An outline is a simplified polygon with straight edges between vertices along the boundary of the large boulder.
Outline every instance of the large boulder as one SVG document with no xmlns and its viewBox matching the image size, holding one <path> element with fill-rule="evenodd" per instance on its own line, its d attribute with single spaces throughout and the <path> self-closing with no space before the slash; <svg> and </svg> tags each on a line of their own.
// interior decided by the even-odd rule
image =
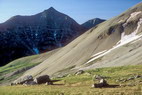
<svg viewBox="0 0 142 95">
<path fill-rule="evenodd" d="M 24 76 L 18 79 L 11 84 L 22 84 L 28 82 L 33 81 L 33 79 L 32 75 L 28 75 Z"/>
<path fill-rule="evenodd" d="M 97 88 L 107 87 L 109 86 L 109 85 L 105 79 L 100 79 L 99 83 L 96 83 L 91 86 Z"/>
<path fill-rule="evenodd" d="M 34 79 L 34 80 L 37 84 L 41 84 L 45 83 L 52 84 L 52 82 L 49 76 L 47 75 L 41 75 L 43 76 L 39 76 Z"/>
</svg>

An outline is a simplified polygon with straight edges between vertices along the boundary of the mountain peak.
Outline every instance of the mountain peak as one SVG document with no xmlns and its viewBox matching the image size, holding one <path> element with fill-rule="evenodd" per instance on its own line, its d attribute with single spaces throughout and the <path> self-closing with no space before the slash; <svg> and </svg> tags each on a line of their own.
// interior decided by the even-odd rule
<svg viewBox="0 0 142 95">
<path fill-rule="evenodd" d="M 89 20 L 81 25 L 89 29 L 96 26 L 96 25 L 101 23 L 105 21 L 104 19 L 96 18 Z"/>
<path fill-rule="evenodd" d="M 55 10 L 54 7 L 50 7 L 49 10 Z"/>
<path fill-rule="evenodd" d="M 52 7 L 50 7 L 50 8 L 45 11 L 56 11 L 56 9 Z"/>
<path fill-rule="evenodd" d="M 58 12 L 55 8 L 51 7 L 48 9 L 43 11 L 46 12 L 51 13 Z"/>
</svg>

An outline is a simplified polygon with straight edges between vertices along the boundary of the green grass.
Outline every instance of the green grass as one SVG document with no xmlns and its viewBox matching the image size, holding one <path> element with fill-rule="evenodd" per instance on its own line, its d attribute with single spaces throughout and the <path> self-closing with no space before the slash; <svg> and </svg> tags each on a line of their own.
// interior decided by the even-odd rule
<svg viewBox="0 0 142 95">
<path fill-rule="evenodd" d="M 38 58 L 38 55 L 34 55 L 36 56 L 32 56 L 19 59 L 12 62 L 2 67 L 0 67 L 0 78 L 1 78 L 5 77 L 6 78 L 4 80 L 0 81 L 0 83 L 7 83 L 14 80 L 23 74 L 24 72 L 19 73 L 15 75 L 8 77 L 6 77 L 4 76 L 11 73 L 12 72 L 25 68 L 31 68 L 41 63 L 42 62 L 35 63 L 37 62 L 32 62 L 32 60 Z"/>
<path fill-rule="evenodd" d="M 48 53 L 45 53 L 43 54 L 30 56 L 21 58 L 11 62 L 8 64 L 2 67 L 0 67 L 0 78 L 3 78 L 4 77 L 5 79 L 1 81 L 0 80 L 0 84 L 4 84 L 14 80 L 22 75 L 26 70 L 24 71 L 9 77 L 5 77 L 6 76 L 9 74 L 10 74 L 15 71 L 26 68 L 30 68 L 29 69 L 39 64 L 44 61 L 44 60 L 48 58 Z"/>
<path fill-rule="evenodd" d="M 0 67 L 0 81 L 0 85 L 2 84 L 9 83 L 14 80 L 21 76 L 21 75 L 29 69 L 41 63 L 55 53 L 59 50 L 61 50 L 59 49 L 61 48 L 50 51 L 49 52 L 37 55 L 34 55 L 21 58 L 15 60 L 2 67 Z M 15 73 L 13 75 L 13 72 L 15 72 L 19 71 L 17 70 L 21 71 L 19 72 L 15 74 Z M 5 80 L 1 80 L 3 77 L 4 79 Z"/>
<path fill-rule="evenodd" d="M 92 70 L 84 71 L 86 72 L 80 75 L 76 75 L 72 74 L 68 76 L 61 78 L 55 78 L 61 80 L 61 81 L 55 83 L 55 85 L 47 86 L 43 85 L 29 86 L 24 86 L 20 85 L 16 86 L 1 86 L 0 89 L 0 95 L 141 95 L 142 93 L 142 83 L 139 81 L 142 81 L 142 78 L 139 78 L 125 82 L 116 82 L 116 80 L 122 78 L 126 79 L 137 74 L 142 75 L 142 65 L 139 65 L 135 66 L 127 66 L 117 67 L 105 68 L 101 68 Z M 117 85 L 121 84 L 124 86 L 120 87 L 121 86 L 114 88 L 91 88 L 91 86 L 94 82 L 92 81 L 92 77 L 95 75 L 100 75 L 108 77 L 106 79 L 110 85 Z M 134 84 L 132 83 L 137 84 L 134 86 L 129 86 L 126 84 Z"/>
<path fill-rule="evenodd" d="M 114 67 L 102 68 L 98 68 L 94 70 L 89 70 L 87 71 L 83 74 L 76 76 L 72 74 L 68 77 L 66 77 L 60 78 L 63 80 L 68 82 L 66 83 L 74 83 L 87 81 L 92 82 L 89 80 L 92 80 L 92 77 L 95 75 L 101 75 L 109 78 L 106 79 L 108 80 L 112 83 L 116 83 L 115 81 L 121 78 L 127 79 L 128 78 L 135 75 L 142 75 L 142 65 L 137 65 L 135 66 L 128 66 Z M 85 73 L 89 73 L 91 75 L 89 75 Z"/>
<path fill-rule="evenodd" d="M 0 90 L 0 94 L 3 95 L 141 95 L 141 91 L 140 93 L 141 88 L 139 86 L 135 87 L 130 87 L 114 88 L 105 88 L 101 89 L 97 88 L 91 88 L 90 85 L 86 86 L 60 86 L 56 85 L 52 86 L 47 86 L 41 85 L 39 86 L 26 86 L 28 87 L 23 86 L 7 87 L 1 87 Z"/>
<path fill-rule="evenodd" d="M 2 67 L 0 67 L 0 74 L 5 74 L 16 70 L 19 69 L 27 67 L 31 67 L 40 63 L 31 63 L 31 59 L 32 60 L 38 57 L 38 55 L 34 56 L 32 56 L 19 59 L 12 62 Z"/>
</svg>

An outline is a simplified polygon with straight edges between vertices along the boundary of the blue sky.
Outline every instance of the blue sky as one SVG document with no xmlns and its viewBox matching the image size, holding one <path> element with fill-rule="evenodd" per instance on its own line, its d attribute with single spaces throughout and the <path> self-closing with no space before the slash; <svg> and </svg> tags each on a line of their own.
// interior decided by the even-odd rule
<svg viewBox="0 0 142 95">
<path fill-rule="evenodd" d="M 53 7 L 57 10 L 68 15 L 74 19 L 79 23 L 82 23 L 90 19 L 98 17 L 98 18 L 107 19 L 111 18 L 118 15 L 126 10 L 131 7 L 140 2 L 142 1 L 140 0 L 0 0 L 0 23 L 1 23 L 7 20 L 11 17 L 15 15 L 33 15 L 43 11 L 46 9 L 50 8 L 48 7 Z"/>
</svg>

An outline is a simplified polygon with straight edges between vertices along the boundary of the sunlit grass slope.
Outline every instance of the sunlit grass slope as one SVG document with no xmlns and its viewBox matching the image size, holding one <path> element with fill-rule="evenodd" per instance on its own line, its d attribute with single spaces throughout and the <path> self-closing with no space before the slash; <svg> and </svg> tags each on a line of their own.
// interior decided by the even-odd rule
<svg viewBox="0 0 142 95">
<path fill-rule="evenodd" d="M 32 56 L 24 57 L 11 62 L 8 64 L 2 67 L 0 67 L 0 78 L 4 78 L 4 80 L 0 81 L 0 83 L 4 83 L 9 82 L 19 77 L 20 76 L 26 71 L 39 64 L 50 57 L 50 56 L 59 50 L 60 49 L 58 49 L 45 53 L 41 54 Z M 18 72 L 12 75 L 12 73 L 16 72 L 16 71 Z M 19 70 L 20 72 L 17 71 Z"/>
<path fill-rule="evenodd" d="M 142 75 L 142 65 L 138 65 L 136 66 L 126 66 L 120 67 L 102 68 L 86 71 L 84 74 L 78 75 L 71 74 L 65 77 L 61 78 L 58 79 L 62 81 L 60 81 L 50 86 L 45 85 L 27 86 L 17 85 L 19 86 L 1 86 L 0 89 L 0 95 L 141 95 L 142 93 L 142 82 L 141 84 L 142 78 L 138 78 L 133 80 L 131 80 L 124 82 L 119 82 L 115 80 L 122 79 L 126 79 L 132 76 L 137 75 Z M 94 82 L 92 81 L 92 77 L 95 75 L 101 75 L 107 77 L 106 79 L 110 85 L 122 85 L 121 87 L 119 86 L 115 88 L 91 88 L 91 86 Z M 131 84 L 135 84 L 136 85 L 131 85 Z"/>
</svg>

